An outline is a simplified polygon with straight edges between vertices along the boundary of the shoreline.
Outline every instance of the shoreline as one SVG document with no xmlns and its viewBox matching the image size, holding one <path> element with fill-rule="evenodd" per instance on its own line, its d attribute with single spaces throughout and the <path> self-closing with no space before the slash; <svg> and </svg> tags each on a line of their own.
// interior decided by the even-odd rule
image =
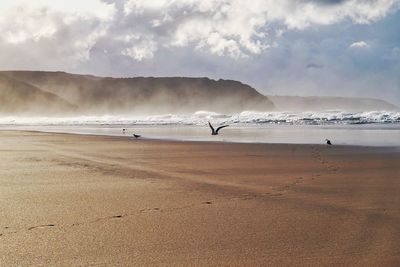
<svg viewBox="0 0 400 267">
<path fill-rule="evenodd" d="M 1 129 L 0 127 L 0 132 L 21 132 L 42 133 L 46 133 L 62 135 L 75 135 L 82 136 L 103 137 L 107 137 L 119 139 L 123 140 L 146 141 L 163 142 L 167 142 L 199 143 L 209 143 L 214 144 L 218 143 L 233 144 L 244 144 L 267 145 L 291 145 L 316 146 L 329 147 L 325 144 L 309 143 L 286 143 L 270 142 L 272 143 L 264 142 L 255 142 L 235 141 L 215 140 L 217 141 L 207 140 L 190 140 L 178 139 L 156 138 L 142 137 L 137 140 L 130 136 L 101 134 L 85 133 L 62 132 L 41 130 L 31 130 L 9 129 Z M 394 149 L 399 148 L 400 150 L 400 145 L 385 145 L 387 146 L 379 145 L 361 145 L 337 144 L 333 144 L 333 146 L 338 147 L 346 147 L 382 148 L 388 148 Z"/>
</svg>

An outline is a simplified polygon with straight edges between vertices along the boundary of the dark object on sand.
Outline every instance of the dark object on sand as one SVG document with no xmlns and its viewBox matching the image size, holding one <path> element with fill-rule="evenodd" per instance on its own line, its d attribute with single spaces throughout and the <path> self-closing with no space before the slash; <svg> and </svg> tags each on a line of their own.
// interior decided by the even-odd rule
<svg viewBox="0 0 400 267">
<path fill-rule="evenodd" d="M 326 144 L 328 145 L 332 145 L 331 141 L 328 139 L 326 139 Z"/>
<path fill-rule="evenodd" d="M 219 130 L 223 128 L 230 126 L 228 125 L 224 125 L 219 127 L 215 130 L 213 126 L 212 126 L 210 122 L 208 122 L 210 129 L 211 127 L 212 133 L 210 134 L 214 135 L 218 135 Z"/>
<path fill-rule="evenodd" d="M 136 139 L 141 137 L 141 135 L 133 134 L 133 137 L 137 138 Z"/>
<path fill-rule="evenodd" d="M 126 130 L 125 128 L 123 129 L 122 130 L 123 134 L 125 134 Z"/>
</svg>

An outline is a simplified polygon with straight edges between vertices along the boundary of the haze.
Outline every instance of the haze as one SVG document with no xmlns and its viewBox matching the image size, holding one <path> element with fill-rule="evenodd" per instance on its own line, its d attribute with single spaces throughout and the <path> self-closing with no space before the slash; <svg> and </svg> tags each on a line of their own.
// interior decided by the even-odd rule
<svg viewBox="0 0 400 267">
<path fill-rule="evenodd" d="M 2 34 L 0 38 L 0 70 L 50 70 L 118 77 L 153 76 L 180 76 L 220 78 L 238 80 L 248 84 L 265 94 L 351 96 L 376 97 L 400 105 L 400 32 L 398 28 L 400 21 L 400 0 L 363 1 L 359 0 L 324 1 L 320 0 L 284 1 L 259 0 L 248 2 L 236 0 L 217 1 L 213 0 L 201 1 L 185 0 L 169 1 L 165 0 L 151 1 L 132 0 L 46 1 L 7 0 L 0 3 L 0 27 Z"/>
</svg>

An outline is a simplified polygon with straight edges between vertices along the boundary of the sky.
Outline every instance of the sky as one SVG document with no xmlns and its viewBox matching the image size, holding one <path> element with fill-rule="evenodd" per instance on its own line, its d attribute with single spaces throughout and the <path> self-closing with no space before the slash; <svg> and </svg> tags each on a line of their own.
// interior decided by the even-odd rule
<svg viewBox="0 0 400 267">
<path fill-rule="evenodd" d="M 205 0 L 34 0 L 0 0 L 0 70 L 45 70 L 118 77 L 153 76 L 180 76 L 220 78 L 238 80 L 249 84 L 264 94 L 353 96 L 382 98 L 400 106 L 400 0 Z"/>
</svg>

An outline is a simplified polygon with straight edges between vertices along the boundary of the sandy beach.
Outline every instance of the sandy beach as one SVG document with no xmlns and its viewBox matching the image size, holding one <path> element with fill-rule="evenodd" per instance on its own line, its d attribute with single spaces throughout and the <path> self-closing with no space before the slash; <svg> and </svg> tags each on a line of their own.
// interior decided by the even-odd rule
<svg viewBox="0 0 400 267">
<path fill-rule="evenodd" d="M 127 138 L 13 131 L 0 131 L 0 266 L 323 266 L 400 266 L 400 148 L 393 148 L 310 145 L 247 144 L 134 140 Z"/>
</svg>

